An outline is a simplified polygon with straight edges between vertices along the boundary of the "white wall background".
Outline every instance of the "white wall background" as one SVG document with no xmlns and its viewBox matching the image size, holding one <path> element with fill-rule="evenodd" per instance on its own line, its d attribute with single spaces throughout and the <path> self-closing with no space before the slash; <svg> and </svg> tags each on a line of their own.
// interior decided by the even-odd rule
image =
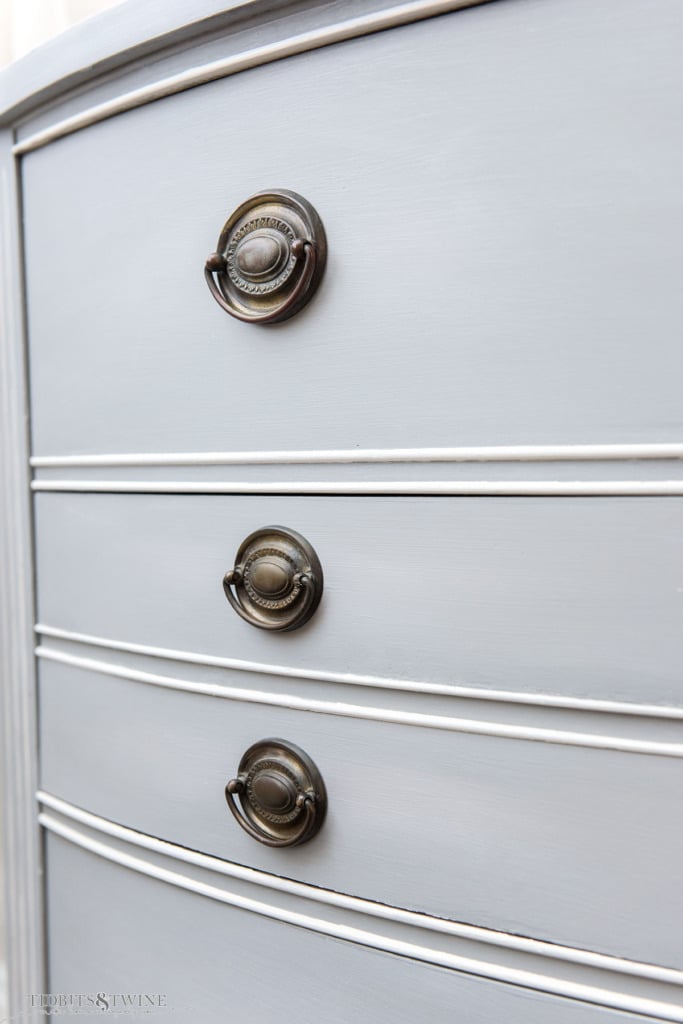
<svg viewBox="0 0 683 1024">
<path fill-rule="evenodd" d="M 0 0 L 0 68 L 24 55 L 37 46 L 63 31 L 72 25 L 103 10 L 116 5 L 122 0 Z"/>
</svg>

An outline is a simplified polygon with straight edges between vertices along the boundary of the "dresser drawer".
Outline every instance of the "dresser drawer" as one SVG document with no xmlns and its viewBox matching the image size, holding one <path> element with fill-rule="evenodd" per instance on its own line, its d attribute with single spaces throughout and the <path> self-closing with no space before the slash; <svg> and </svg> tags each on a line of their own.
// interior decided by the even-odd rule
<svg viewBox="0 0 683 1024">
<path fill-rule="evenodd" d="M 683 540 L 680 528 L 683 498 L 417 498 L 270 496 L 188 496 L 43 493 L 36 496 L 38 619 L 45 628 L 86 635 L 98 643 L 176 651 L 180 657 L 224 659 L 228 667 L 304 671 L 315 678 L 364 683 L 431 684 L 513 694 L 551 694 L 681 706 Z M 289 633 L 269 633 L 242 622 L 225 601 L 221 582 L 245 537 L 269 522 L 292 528 L 308 539 L 321 560 L 325 583 L 321 604 L 308 625 Z"/>
<path fill-rule="evenodd" d="M 572 946 L 683 969 L 677 924 L 683 911 L 683 844 L 672 827 L 680 797 L 681 727 L 677 744 L 652 743 L 645 754 L 633 743 L 600 734 L 596 725 L 571 734 L 564 719 L 559 728 L 505 729 L 494 709 L 484 708 L 476 719 L 454 719 L 441 701 L 424 698 L 417 713 L 396 694 L 354 693 L 343 703 L 319 686 L 312 700 L 303 681 L 288 680 L 286 689 L 230 673 L 208 676 L 198 668 L 118 658 L 94 660 L 81 650 L 75 655 L 51 648 L 41 660 L 41 787 L 48 793 L 98 815 L 187 848 L 336 891 L 441 917 Z M 329 808 L 320 833 L 302 846 L 272 850 L 249 837 L 230 816 L 223 793 L 227 782 L 236 776 L 242 754 L 255 742 L 272 735 L 294 743 L 310 756 L 324 778 Z"/>
<path fill-rule="evenodd" d="M 0 466 L 10 562 L 0 581 L 1 668 L 9 779 L 9 1018 L 69 1012 L 94 1022 L 110 1012 L 140 1021 L 336 1024 L 623 1024 L 636 1019 L 683 1024 L 681 765 L 683 761 L 683 437 L 680 254 L 683 164 L 679 138 L 683 9 L 677 0 L 329 0 L 182 4 L 144 0 L 28 59 L 2 79 L 4 246 Z M 279 324 L 245 323 L 215 302 L 215 273 L 241 272 L 248 294 L 276 294 L 303 253 L 316 293 Z M 226 221 L 256 193 L 282 192 L 311 203 L 313 232 L 257 220 L 260 243 L 230 249 Z M 267 745 L 258 771 L 245 771 L 248 755 Z"/>
<path fill-rule="evenodd" d="M 344 1024 L 355 1017 L 390 1024 L 412 1024 L 417 1018 L 448 1024 L 456 1018 L 479 1024 L 500 1020 L 513 1024 L 623 1024 L 634 1019 L 631 1014 L 486 979 L 392 953 L 396 945 L 389 940 L 387 951 L 366 946 L 374 937 L 356 933 L 349 942 L 315 930 L 317 922 L 309 916 L 297 926 L 267 917 L 273 892 L 257 893 L 262 902 L 257 912 L 224 904 L 231 899 L 232 880 L 213 876 L 211 892 L 199 895 L 184 888 L 196 884 L 185 864 L 176 864 L 172 883 L 141 874 L 148 866 L 145 861 L 123 867 L 106 859 L 126 854 L 111 843 L 100 847 L 101 857 L 52 835 L 47 842 L 48 908 L 52 992 L 82 994 L 83 1020 L 90 1023 L 118 1009 L 130 1021 L 201 1021 L 205 1024 L 244 1019 L 257 1024 L 275 1024 L 283 1019 Z M 657 1009 L 667 1021 L 682 1019 L 675 1005 L 642 1002 L 643 1010 Z M 93 929 L 92 908 L 96 907 L 102 925 Z M 311 913 L 303 899 L 295 910 Z M 639 999 L 621 999 L 640 1010 Z"/>
<path fill-rule="evenodd" d="M 23 181 L 34 454 L 342 449 L 452 445 L 680 441 L 682 356 L 675 329 L 683 312 L 675 259 L 683 229 L 680 187 L 683 170 L 676 132 L 682 72 L 677 40 L 681 9 L 673 0 L 650 6 L 595 3 L 522 1 L 481 6 L 270 64 L 111 118 L 23 157 Z M 311 304 L 293 320 L 270 328 L 238 323 L 217 308 L 204 283 L 203 266 L 230 211 L 254 192 L 275 186 L 296 190 L 313 203 L 326 226 L 330 250 L 326 277 Z"/>
</svg>

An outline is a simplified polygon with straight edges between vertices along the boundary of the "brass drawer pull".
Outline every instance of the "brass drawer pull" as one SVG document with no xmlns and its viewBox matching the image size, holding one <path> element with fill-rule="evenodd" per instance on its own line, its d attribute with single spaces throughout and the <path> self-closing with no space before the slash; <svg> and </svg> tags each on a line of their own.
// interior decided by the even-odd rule
<svg viewBox="0 0 683 1024">
<path fill-rule="evenodd" d="M 248 536 L 239 547 L 234 567 L 225 574 L 223 581 L 225 596 L 238 615 L 251 625 L 271 631 L 290 631 L 304 625 L 314 613 L 321 599 L 323 587 L 323 573 L 318 557 L 309 542 L 295 531 L 277 526 L 262 527 Z"/>
<path fill-rule="evenodd" d="M 313 207 L 302 197 L 293 192 L 281 190 L 254 195 L 239 206 L 229 217 L 220 234 L 216 251 L 208 257 L 204 270 L 206 282 L 215 300 L 231 316 L 248 323 L 271 324 L 289 319 L 308 302 L 320 283 L 326 262 L 326 240 L 323 225 Z"/>
<path fill-rule="evenodd" d="M 272 847 L 282 847 L 299 845 L 312 839 L 322 826 L 327 806 L 325 786 L 317 767 L 307 754 L 295 745 L 282 740 L 269 738 L 255 743 L 244 754 L 240 762 L 237 776 L 226 783 L 225 794 L 228 806 L 235 819 L 245 832 L 260 843 Z M 235 796 L 240 798 L 243 813 L 238 809 Z"/>
</svg>

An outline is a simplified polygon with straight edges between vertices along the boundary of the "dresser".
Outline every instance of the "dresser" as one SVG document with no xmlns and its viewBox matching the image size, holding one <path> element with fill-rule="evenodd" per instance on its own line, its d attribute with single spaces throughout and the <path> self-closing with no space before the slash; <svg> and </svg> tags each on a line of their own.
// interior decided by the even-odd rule
<svg viewBox="0 0 683 1024">
<path fill-rule="evenodd" d="M 620 1024 L 634 1020 L 683 1021 L 683 451 L 681 46 L 683 10 L 677 0 L 532 0 L 300 3 L 139 0 L 73 30 L 1 77 L 3 272 L 3 679 L 11 1012 L 32 1021 L 55 1011 L 89 1020 L 238 1021 Z"/>
</svg>

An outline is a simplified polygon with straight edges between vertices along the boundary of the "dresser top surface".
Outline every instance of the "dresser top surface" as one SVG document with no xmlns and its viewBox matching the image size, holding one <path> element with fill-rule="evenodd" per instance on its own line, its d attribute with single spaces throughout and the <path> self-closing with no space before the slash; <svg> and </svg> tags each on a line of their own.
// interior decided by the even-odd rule
<svg viewBox="0 0 683 1024">
<path fill-rule="evenodd" d="M 263 34 L 264 26 L 282 23 L 282 37 L 314 30 L 323 22 L 333 24 L 385 13 L 389 16 L 388 28 L 394 13 L 396 25 L 465 7 L 476 6 L 489 0 L 321 0 L 195 0 L 190 4 L 185 0 L 125 0 L 119 4 L 78 24 L 42 45 L 0 72 L 0 126 L 16 124 L 41 108 L 111 75 L 115 75 L 138 61 L 148 62 L 221 36 L 248 33 L 251 29 Z M 271 33 L 265 33 L 259 42 L 269 43 Z M 375 29 L 359 27 L 358 35 Z"/>
<path fill-rule="evenodd" d="M 274 17 L 278 10 L 293 5 L 281 0 L 194 0 L 190 6 L 186 0 L 125 0 L 112 8 L 78 23 L 10 65 L 0 73 L 0 123 L 10 122 L 32 109 L 97 76 L 114 70 L 136 57 L 147 57 L 159 50 L 219 27 L 226 28 L 240 20 L 266 10 Z"/>
</svg>

